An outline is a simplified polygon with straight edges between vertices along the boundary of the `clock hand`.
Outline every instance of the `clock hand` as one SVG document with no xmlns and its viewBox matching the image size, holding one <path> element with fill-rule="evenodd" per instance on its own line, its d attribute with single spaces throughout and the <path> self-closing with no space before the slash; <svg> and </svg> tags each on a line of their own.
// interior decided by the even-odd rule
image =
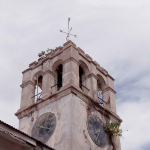
<svg viewBox="0 0 150 150">
<path fill-rule="evenodd" d="M 40 128 L 47 129 L 49 129 L 50 132 L 51 128 L 52 127 L 49 128 L 39 125 L 36 125 Z"/>
<path fill-rule="evenodd" d="M 99 130 L 95 131 L 95 134 L 97 135 L 96 142 L 98 140 L 100 132 L 100 128 Z"/>
</svg>

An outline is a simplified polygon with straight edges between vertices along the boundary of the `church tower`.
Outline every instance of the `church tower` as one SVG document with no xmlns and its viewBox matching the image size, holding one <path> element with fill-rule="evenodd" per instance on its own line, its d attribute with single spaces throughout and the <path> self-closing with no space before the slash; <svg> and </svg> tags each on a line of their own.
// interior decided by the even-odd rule
<svg viewBox="0 0 150 150">
<path fill-rule="evenodd" d="M 109 139 L 109 135 L 103 128 L 105 123 L 109 123 L 113 121 L 122 121 L 116 113 L 116 108 L 114 84 L 114 80 L 104 68 L 103 68 L 80 48 L 76 46 L 73 42 L 69 40 L 61 46 L 52 51 L 45 56 L 40 58 L 29 65 L 29 68 L 22 72 L 23 76 L 21 88 L 22 88 L 20 109 L 17 111 L 16 115 L 19 120 L 19 129 L 27 134 L 53 148 L 56 150 L 112 150 Z M 121 150 L 120 141 L 119 137 L 114 137 L 114 141 L 116 150 Z M 38 100 L 35 93 L 36 85 L 40 88 L 42 92 L 38 94 Z"/>
</svg>

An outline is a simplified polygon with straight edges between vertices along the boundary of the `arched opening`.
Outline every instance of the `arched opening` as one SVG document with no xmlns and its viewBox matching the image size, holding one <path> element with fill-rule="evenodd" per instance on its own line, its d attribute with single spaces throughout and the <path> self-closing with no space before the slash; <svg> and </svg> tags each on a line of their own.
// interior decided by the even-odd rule
<svg viewBox="0 0 150 150">
<path fill-rule="evenodd" d="M 63 69 L 63 65 L 61 64 L 57 67 L 56 72 L 57 70 L 57 90 L 58 92 L 61 88 L 62 86 L 62 77 Z"/>
<path fill-rule="evenodd" d="M 102 86 L 100 82 L 98 80 L 97 86 L 98 84 L 98 99 L 101 104 L 103 104 L 103 96 L 102 93 L 103 95 L 102 90 Z"/>
<path fill-rule="evenodd" d="M 36 103 L 40 98 L 41 100 L 42 94 L 42 82 L 43 78 L 42 75 L 36 75 L 35 78 L 35 95 L 33 97 L 35 100 Z"/>
<path fill-rule="evenodd" d="M 100 104 L 104 105 L 102 104 L 106 103 L 103 99 L 103 89 L 105 89 L 106 85 L 105 81 L 104 80 L 101 75 L 97 75 L 98 79 L 97 82 L 98 96 L 98 102 L 99 100 Z"/>
<path fill-rule="evenodd" d="M 84 72 L 81 66 L 79 66 L 79 86 L 83 91 L 83 80 Z"/>
</svg>

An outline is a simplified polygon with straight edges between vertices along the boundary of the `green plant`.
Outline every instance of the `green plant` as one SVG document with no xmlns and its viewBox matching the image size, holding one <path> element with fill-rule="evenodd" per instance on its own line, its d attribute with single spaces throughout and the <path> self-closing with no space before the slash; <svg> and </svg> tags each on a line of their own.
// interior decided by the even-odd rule
<svg viewBox="0 0 150 150">
<path fill-rule="evenodd" d="M 49 49 L 48 47 L 48 50 L 44 51 L 40 51 L 42 52 L 37 55 L 40 57 L 47 55 L 46 54 L 50 52 L 54 52 L 54 49 Z"/>
<path fill-rule="evenodd" d="M 119 128 L 121 124 L 121 122 L 119 121 L 115 121 L 117 122 L 106 123 L 104 127 L 104 128 L 109 134 L 113 136 L 113 135 L 118 136 L 122 136 L 122 129 L 119 129 Z"/>
<path fill-rule="evenodd" d="M 108 132 L 110 141 L 110 145 L 112 145 L 113 149 L 114 150 L 118 149 L 117 148 L 117 145 L 115 144 L 113 140 L 114 136 L 118 136 L 121 137 L 122 135 L 122 129 L 119 129 L 119 128 L 121 124 L 121 122 L 119 121 L 115 121 L 117 122 L 106 123 L 104 127 L 104 129 Z"/>
</svg>

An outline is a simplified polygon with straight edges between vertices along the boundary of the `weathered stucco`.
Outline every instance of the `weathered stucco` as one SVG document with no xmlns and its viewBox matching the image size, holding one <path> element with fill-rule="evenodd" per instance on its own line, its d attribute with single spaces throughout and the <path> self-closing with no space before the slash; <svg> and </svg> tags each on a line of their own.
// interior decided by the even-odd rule
<svg viewBox="0 0 150 150">
<path fill-rule="evenodd" d="M 45 143 L 49 146 L 57 150 L 109 150 L 113 149 L 109 146 L 102 148 L 98 147 L 91 139 L 88 133 L 86 124 L 88 115 L 95 114 L 102 119 L 105 123 L 115 119 L 116 120 L 121 120 L 116 113 L 116 107 L 114 85 L 114 79 L 109 75 L 107 71 L 103 68 L 88 55 L 84 53 L 82 49 L 76 47 L 76 46 L 72 41 L 68 41 L 62 47 L 58 47 L 55 51 L 50 53 L 45 57 L 39 59 L 38 62 L 34 62 L 30 64 L 28 69 L 23 72 L 23 78 L 21 88 L 22 86 L 21 106 L 16 114 L 20 120 L 19 129 L 27 134 L 31 135 L 31 131 L 34 124 L 37 119 L 43 114 L 47 112 L 53 112 L 56 116 L 57 123 L 55 131 L 50 139 Z M 35 103 L 34 99 L 32 98 L 35 92 L 36 79 L 37 75 L 43 77 L 42 82 L 42 98 Z M 57 76 L 56 69 L 61 63 L 63 67 L 62 78 L 62 87 L 58 92 L 56 86 L 52 87 L 57 83 Z M 83 70 L 83 80 L 82 84 L 85 86 L 82 90 L 79 86 L 79 66 L 81 66 Z M 98 98 L 98 93 L 99 87 L 102 91 L 103 99 L 107 104 L 103 103 L 103 105 L 100 104 Z M 91 101 L 98 102 L 100 111 L 93 110 Z M 114 139 L 118 146 L 116 150 L 121 150 L 120 145 L 120 139 Z M 102 113 L 108 111 L 108 118 Z M 97 85 L 100 84 L 100 87 Z"/>
</svg>

